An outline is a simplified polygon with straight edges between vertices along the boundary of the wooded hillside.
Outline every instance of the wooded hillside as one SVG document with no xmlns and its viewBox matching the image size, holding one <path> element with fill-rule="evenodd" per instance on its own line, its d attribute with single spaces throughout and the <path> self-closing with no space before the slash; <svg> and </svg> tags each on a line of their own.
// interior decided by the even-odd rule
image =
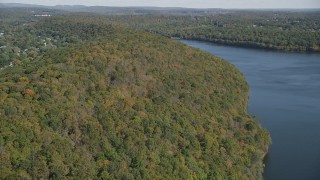
<svg viewBox="0 0 320 180">
<path fill-rule="evenodd" d="M 270 140 L 269 135 L 265 129 L 261 128 L 258 122 L 247 113 L 248 87 L 243 75 L 232 65 L 212 55 L 160 36 L 112 25 L 107 25 L 73 17 L 56 18 L 51 17 L 27 25 L 37 30 L 35 34 L 41 32 L 41 38 L 49 38 L 54 47 L 36 51 L 37 55 L 26 54 L 20 62 L 0 70 L 0 177 L 10 179 L 72 178 L 81 179 L 190 179 L 261 179 L 263 168 L 262 159 L 267 150 Z M 74 39 L 59 45 L 59 40 Z"/>
</svg>

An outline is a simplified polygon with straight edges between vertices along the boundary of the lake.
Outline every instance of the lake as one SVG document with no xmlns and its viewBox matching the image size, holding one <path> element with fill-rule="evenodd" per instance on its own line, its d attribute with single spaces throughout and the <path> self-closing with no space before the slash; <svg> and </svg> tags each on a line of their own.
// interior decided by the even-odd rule
<svg viewBox="0 0 320 180">
<path fill-rule="evenodd" d="M 294 53 L 281 52 L 242 48 L 218 45 L 212 43 L 184 40 L 179 41 L 193 47 L 201 49 L 224 59 L 235 65 L 239 70 L 243 72 L 250 86 L 249 112 L 260 120 L 263 127 L 267 128 L 271 134 L 272 142 L 269 153 L 266 159 L 266 164 L 264 176 L 266 180 L 281 180 L 285 179 L 296 180 L 320 180 L 320 54 Z"/>
</svg>

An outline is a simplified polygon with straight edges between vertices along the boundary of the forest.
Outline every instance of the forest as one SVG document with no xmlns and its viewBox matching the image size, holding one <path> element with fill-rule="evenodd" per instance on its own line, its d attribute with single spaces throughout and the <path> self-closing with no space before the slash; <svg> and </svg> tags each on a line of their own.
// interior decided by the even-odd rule
<svg viewBox="0 0 320 180">
<path fill-rule="evenodd" d="M 142 30 L 142 28 L 127 27 L 120 16 L 116 23 L 111 16 L 82 13 L 68 13 L 47 9 L 1 9 L 0 14 L 0 44 L 1 48 L 0 95 L 0 179 L 218 179 L 262 179 L 263 167 L 263 159 L 271 142 L 269 134 L 254 117 L 247 113 L 249 87 L 242 73 L 226 61 L 168 38 Z"/>
</svg>

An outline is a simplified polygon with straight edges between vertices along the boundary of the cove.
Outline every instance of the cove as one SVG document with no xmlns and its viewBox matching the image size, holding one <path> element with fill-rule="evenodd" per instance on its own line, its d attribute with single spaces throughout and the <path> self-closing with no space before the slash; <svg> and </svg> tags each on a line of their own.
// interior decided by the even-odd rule
<svg viewBox="0 0 320 180">
<path fill-rule="evenodd" d="M 284 179 L 297 180 L 305 179 L 308 180 L 320 180 L 320 74 L 320 54 L 294 53 L 271 51 L 226 46 L 205 42 L 185 40 L 178 40 L 185 44 L 208 52 L 216 56 L 220 57 L 233 64 L 245 75 L 250 87 L 249 112 L 258 118 L 264 128 L 266 128 L 271 133 L 272 141 L 266 161 L 264 176 L 265 180 L 280 180 Z"/>
</svg>

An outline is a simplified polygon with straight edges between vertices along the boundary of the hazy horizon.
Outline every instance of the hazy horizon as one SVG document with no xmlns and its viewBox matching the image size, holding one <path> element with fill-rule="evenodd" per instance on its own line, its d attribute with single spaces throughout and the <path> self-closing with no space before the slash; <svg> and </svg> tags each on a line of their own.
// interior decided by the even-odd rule
<svg viewBox="0 0 320 180">
<path fill-rule="evenodd" d="M 193 0 L 178 0 L 174 2 L 167 0 L 148 1 L 146 0 L 118 0 L 120 1 L 112 0 L 103 1 L 97 0 L 90 0 L 92 1 L 84 0 L 22 0 L 1 0 L 1 3 L 13 3 L 30 4 L 51 6 L 60 5 L 73 5 L 96 6 L 105 6 L 128 7 L 172 7 L 195 8 L 209 8 L 242 9 L 315 9 L 320 8 L 320 2 L 317 0 L 294 0 L 290 1 L 282 0 L 270 0 L 268 1 L 264 0 L 260 1 L 256 0 L 244 0 L 240 2 L 236 0 L 228 0 L 224 2 L 219 1 L 215 0 L 201 0 L 197 1 Z"/>
</svg>

